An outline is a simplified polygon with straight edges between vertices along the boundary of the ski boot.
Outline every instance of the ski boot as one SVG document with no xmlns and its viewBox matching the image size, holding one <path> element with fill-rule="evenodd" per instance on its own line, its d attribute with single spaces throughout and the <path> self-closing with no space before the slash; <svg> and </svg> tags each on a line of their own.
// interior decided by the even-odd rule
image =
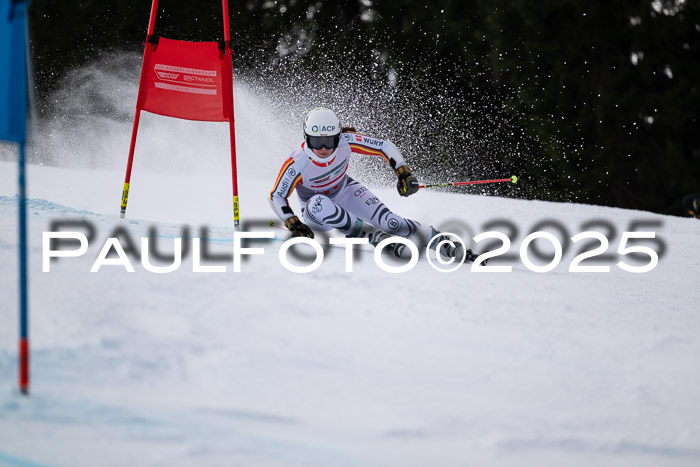
<svg viewBox="0 0 700 467">
<path fill-rule="evenodd" d="M 431 239 L 437 236 L 430 245 L 431 249 L 436 250 L 438 244 L 439 246 L 440 244 L 439 251 L 435 251 L 446 259 L 453 258 L 458 261 L 461 261 L 464 256 L 464 262 L 474 262 L 479 255 L 474 253 L 471 249 L 468 249 L 460 242 L 452 240 L 449 236 L 443 235 L 432 227 L 430 237 Z M 482 264 L 486 264 L 485 260 Z M 447 241 L 443 242 L 445 240 L 449 240 L 450 242 Z"/>
</svg>

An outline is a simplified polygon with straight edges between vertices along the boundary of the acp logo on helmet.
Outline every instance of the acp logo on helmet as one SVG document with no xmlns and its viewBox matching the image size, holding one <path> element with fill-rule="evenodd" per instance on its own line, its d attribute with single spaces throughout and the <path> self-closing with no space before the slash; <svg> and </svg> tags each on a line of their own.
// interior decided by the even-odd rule
<svg viewBox="0 0 700 467">
<path fill-rule="evenodd" d="M 331 132 L 335 131 L 336 126 L 324 126 L 320 127 L 320 130 L 318 125 L 314 125 L 311 129 L 314 133 L 319 132 Z"/>
</svg>

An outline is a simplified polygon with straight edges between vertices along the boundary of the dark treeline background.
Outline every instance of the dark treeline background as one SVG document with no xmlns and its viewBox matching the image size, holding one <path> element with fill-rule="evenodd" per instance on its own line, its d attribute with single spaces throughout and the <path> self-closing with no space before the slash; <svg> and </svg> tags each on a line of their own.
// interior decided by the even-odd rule
<svg viewBox="0 0 700 467">
<path fill-rule="evenodd" d="M 479 113 L 479 103 L 497 100 L 499 136 L 490 152 L 496 168 L 522 174 L 526 197 L 583 202 L 679 214 L 682 195 L 700 191 L 700 2 L 688 0 L 619 1 L 541 0 L 537 1 L 449 0 L 430 2 L 411 0 L 326 0 L 311 2 L 296 0 L 230 0 L 230 14 L 235 72 L 256 74 L 260 80 L 304 69 L 320 73 L 343 73 L 352 62 L 352 73 L 376 83 L 379 90 L 407 82 L 429 83 L 435 97 L 415 104 L 436 108 L 442 128 L 462 124 L 462 115 Z M 113 51 L 142 52 L 151 0 L 34 0 L 30 10 L 31 39 L 39 101 L 47 100 L 68 70 L 99 59 L 102 54 Z M 155 34 L 182 40 L 222 40 L 221 1 L 160 0 Z M 454 137 L 488 139 L 495 129 L 475 125 L 470 131 Z M 454 174 L 475 175 L 465 163 Z M 455 158 L 435 148 L 436 157 Z M 526 183 L 539 177 L 548 183 Z"/>
</svg>

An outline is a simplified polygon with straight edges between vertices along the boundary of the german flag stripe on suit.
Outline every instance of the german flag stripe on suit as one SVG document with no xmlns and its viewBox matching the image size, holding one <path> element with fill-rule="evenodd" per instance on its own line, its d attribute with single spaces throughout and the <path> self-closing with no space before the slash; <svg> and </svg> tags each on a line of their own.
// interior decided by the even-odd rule
<svg viewBox="0 0 700 467">
<path fill-rule="evenodd" d="M 389 159 L 383 151 L 369 148 L 365 147 L 365 146 L 354 143 L 348 143 L 352 151 L 359 154 L 379 156 L 383 158 L 389 164 Z"/>
</svg>

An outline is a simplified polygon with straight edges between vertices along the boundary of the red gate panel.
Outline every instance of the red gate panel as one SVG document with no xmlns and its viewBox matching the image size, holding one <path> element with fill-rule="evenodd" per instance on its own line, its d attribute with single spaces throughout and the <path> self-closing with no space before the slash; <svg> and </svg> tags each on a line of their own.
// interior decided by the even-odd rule
<svg viewBox="0 0 700 467">
<path fill-rule="evenodd" d="M 231 55 L 221 53 L 218 42 L 190 42 L 158 38 L 158 45 L 146 44 L 144 62 L 147 68 L 137 104 L 138 108 L 156 114 L 184 119 L 200 121 L 230 121 L 230 112 L 225 98 L 232 83 L 227 77 L 231 75 Z"/>
</svg>

